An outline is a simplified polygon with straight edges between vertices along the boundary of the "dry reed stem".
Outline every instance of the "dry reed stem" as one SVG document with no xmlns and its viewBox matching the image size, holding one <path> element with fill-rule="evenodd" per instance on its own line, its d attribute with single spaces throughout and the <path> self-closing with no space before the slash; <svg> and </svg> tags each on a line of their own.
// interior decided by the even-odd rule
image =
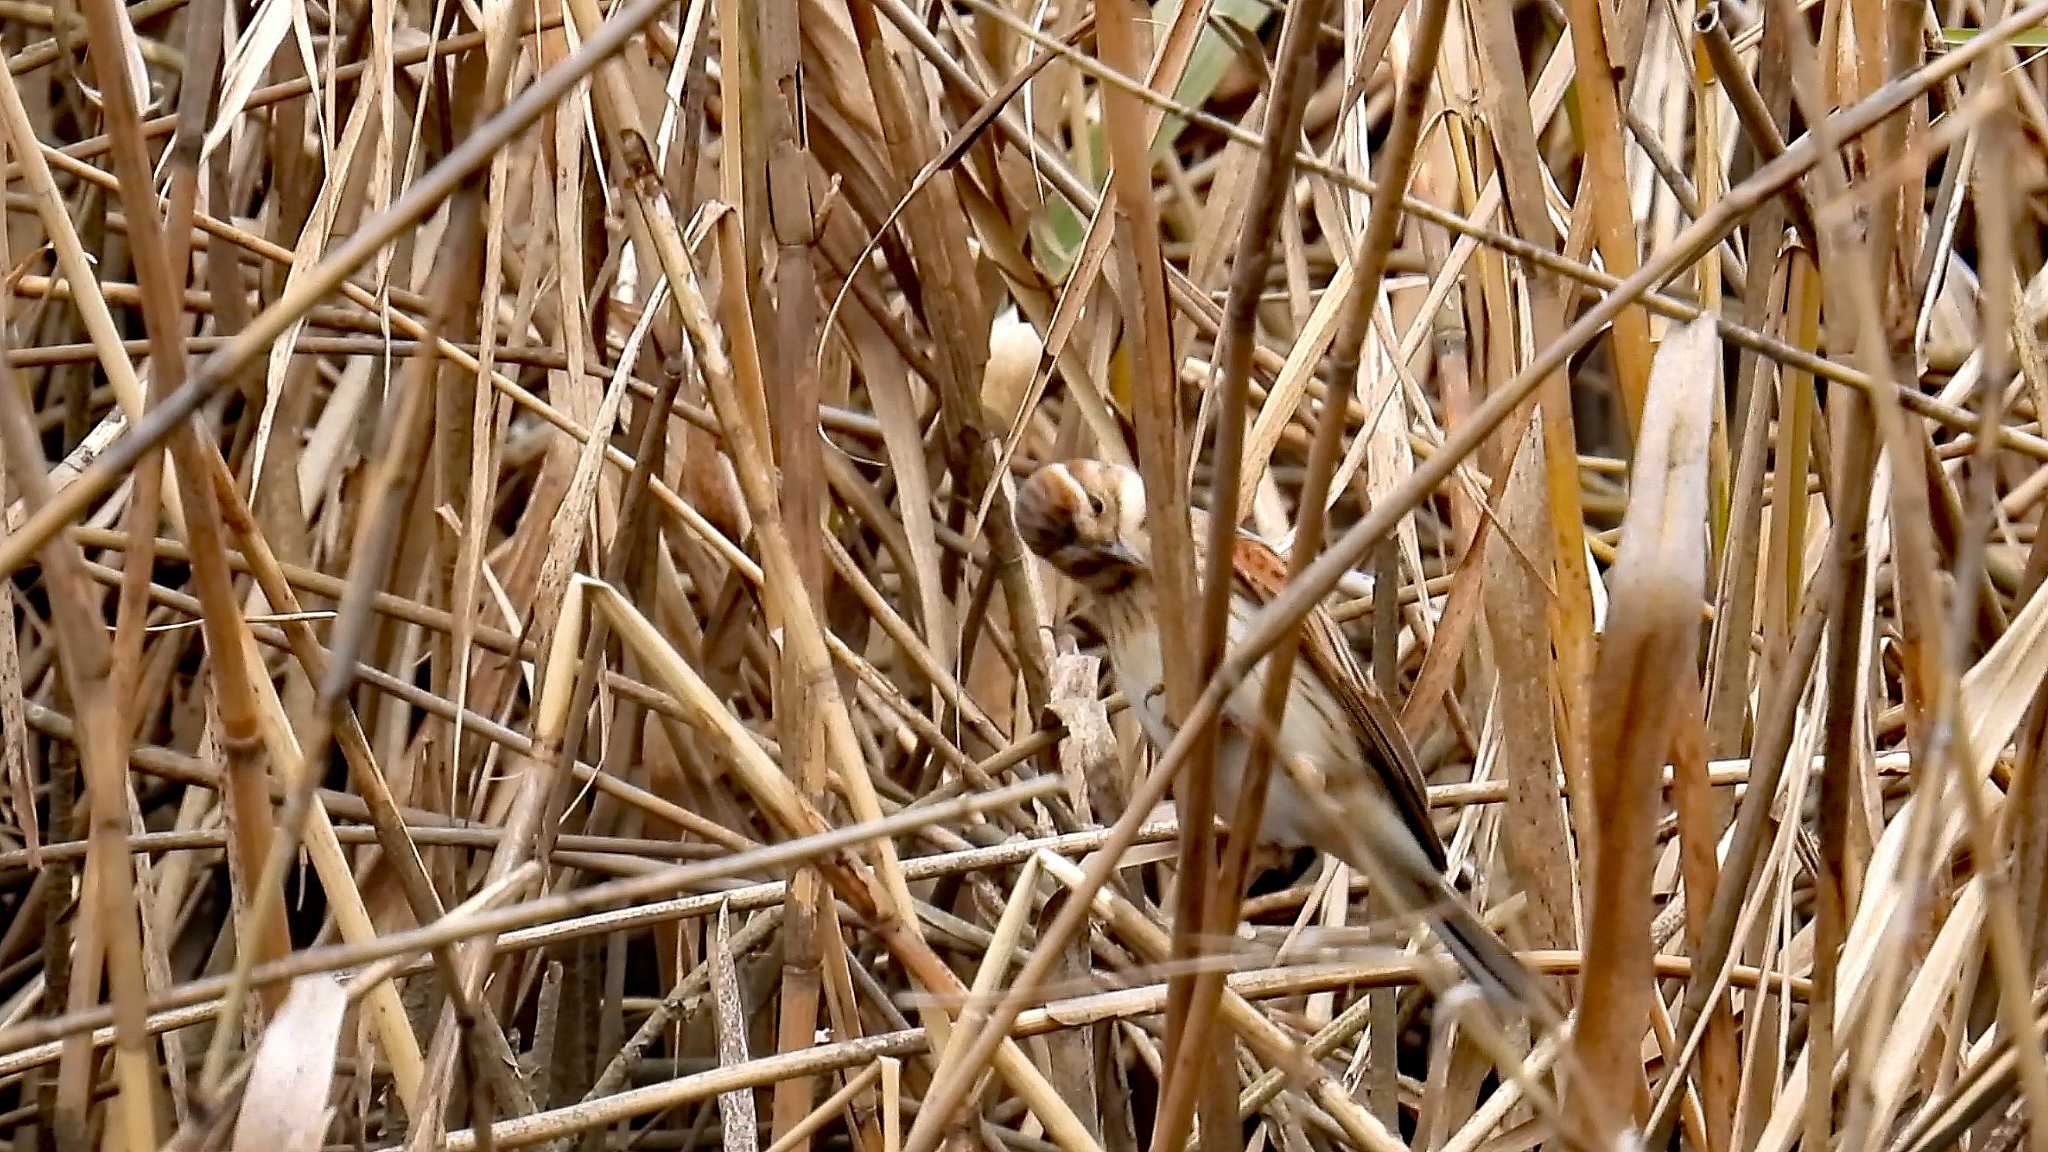
<svg viewBox="0 0 2048 1152">
<path fill-rule="evenodd" d="M 226 1146 L 273 1120 L 280 1145 L 1085 1152 L 1645 1146 L 1919 1152 L 2046 1140 L 2040 927 L 2048 837 L 2045 405 L 2041 74 L 2027 54 L 2048 2 L 1919 6 L 1859 0 L 1540 4 L 827 0 L 332 5 L 0 2 L 0 384 L 9 489 L 0 573 L 0 1126 L 59 1149 Z M 1285 667 L 1318 604 L 1402 718 L 1461 891 L 1581 1013 L 1506 1035 L 1424 956 L 1374 878 L 1274 858 L 1205 794 L 1221 705 L 1263 659 Z M 1141 470 L 1163 574 L 1168 684 L 1116 684 L 1074 587 L 1022 549 L 1009 496 L 1040 462 L 1083 455 Z M 1294 579 L 1226 646 L 1212 555 L 1247 526 L 1291 556 Z M 313 1020 L 305 1074 L 255 1043 L 295 976 L 340 975 L 356 1013 Z M 1125 702 L 1163 686 L 1179 731 L 1151 749 Z"/>
</svg>

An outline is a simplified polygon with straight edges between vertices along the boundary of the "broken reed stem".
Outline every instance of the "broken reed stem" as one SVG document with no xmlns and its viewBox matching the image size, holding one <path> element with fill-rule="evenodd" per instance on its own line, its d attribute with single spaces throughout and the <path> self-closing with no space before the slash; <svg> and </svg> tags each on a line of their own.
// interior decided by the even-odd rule
<svg viewBox="0 0 2048 1152">
<path fill-rule="evenodd" d="M 87 825 L 92 846 L 87 865 L 98 898 L 83 907 L 80 941 L 100 935 L 113 1004 L 116 1039 L 114 1070 L 119 1090 L 121 1140 L 133 1152 L 143 1152 L 156 1146 L 156 1062 L 145 1028 L 147 994 L 135 895 L 134 864 L 123 844 L 129 829 L 124 763 L 119 741 L 121 710 L 111 678 L 111 649 L 79 568 L 83 557 L 75 543 L 59 538 L 44 548 L 41 559 L 52 598 L 52 621 L 62 644 L 61 670 L 70 696 L 81 715 L 81 760 L 86 783 Z M 0 431 L 13 484 L 31 507 L 46 507 L 50 496 L 46 459 L 34 432 L 25 397 L 11 370 L 0 365 Z M 83 989 L 74 980 L 72 1003 L 82 994 L 97 1000 L 97 988 Z"/>
</svg>

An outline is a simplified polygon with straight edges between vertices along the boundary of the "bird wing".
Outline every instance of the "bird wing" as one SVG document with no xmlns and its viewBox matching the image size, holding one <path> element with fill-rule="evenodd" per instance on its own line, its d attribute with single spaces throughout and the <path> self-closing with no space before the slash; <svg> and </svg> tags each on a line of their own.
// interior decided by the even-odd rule
<svg viewBox="0 0 2048 1152">
<path fill-rule="evenodd" d="M 1411 747 L 1393 709 L 1362 672 L 1334 618 L 1319 604 L 1302 620 L 1301 653 L 1336 698 L 1368 745 L 1370 765 L 1401 818 L 1439 872 L 1446 866 L 1447 856 L 1430 815 L 1424 783 Z M 1236 539 L 1234 571 L 1238 582 L 1260 604 L 1268 603 L 1282 590 L 1288 579 L 1288 563 L 1274 548 L 1255 537 L 1240 533 Z"/>
</svg>

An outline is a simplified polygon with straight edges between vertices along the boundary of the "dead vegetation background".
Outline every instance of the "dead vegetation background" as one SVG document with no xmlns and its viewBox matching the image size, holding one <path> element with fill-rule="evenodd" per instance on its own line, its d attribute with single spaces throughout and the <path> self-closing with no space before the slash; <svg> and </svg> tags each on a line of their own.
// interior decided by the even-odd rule
<svg viewBox="0 0 2048 1152">
<path fill-rule="evenodd" d="M 6 160 L 0 375 L 0 1138 L 27 1149 L 512 1147 L 1223 1152 L 1490 1152 L 1679 1142 L 1702 1152 L 2048 1150 L 2040 967 L 2048 937 L 2048 640 L 2042 152 L 2045 0 L 1291 0 L 619 0 L 139 0 L 0 0 L 0 153 Z M 1159 810 L 1124 803 L 1160 766 L 1107 678 L 1071 587 L 1021 550 L 1008 499 L 1020 470 L 1076 454 L 1135 463 L 1170 517 L 1209 506 L 1317 561 L 1261 619 L 1256 646 L 1205 651 L 1197 587 L 1168 590 L 1178 709 L 1264 653 L 1317 598 L 1332 607 L 1423 754 L 1442 828 L 1473 894 L 1569 1009 L 1559 1021 L 1474 1002 L 1331 861 L 1267 859 L 1240 903 L 1198 794 Z"/>
</svg>

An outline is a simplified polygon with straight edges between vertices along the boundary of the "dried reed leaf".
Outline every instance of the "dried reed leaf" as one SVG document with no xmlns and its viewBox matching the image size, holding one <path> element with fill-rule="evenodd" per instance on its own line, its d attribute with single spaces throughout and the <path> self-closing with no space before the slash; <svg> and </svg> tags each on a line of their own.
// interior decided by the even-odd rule
<svg viewBox="0 0 2048 1152">
<path fill-rule="evenodd" d="M 213 125 L 208 131 L 202 146 L 202 159 L 220 145 L 237 126 L 252 94 L 264 78 L 274 56 L 294 29 L 297 0 L 265 0 L 257 8 L 224 64 L 220 82 L 220 95 Z M 300 43 L 301 65 L 309 75 L 318 73 L 309 43 Z"/>
<path fill-rule="evenodd" d="M 1606 704 L 1594 714 L 1589 748 L 1601 837 L 1589 853 L 1592 877 L 1588 895 L 1587 967 L 1581 986 L 1580 1026 L 1574 1044 L 1590 1082 L 1572 1097 L 1584 1110 L 1592 1130 L 1615 1139 L 1642 1078 L 1639 1050 L 1648 1022 L 1651 950 L 1649 934 L 1653 836 L 1658 798 L 1650 771 L 1663 762 L 1672 736 L 1670 699 L 1692 667 L 1706 572 L 1704 529 L 1710 384 L 1718 379 L 1719 340 L 1710 322 L 1696 322 L 1669 333 L 1658 353 L 1645 408 L 1620 554 L 1608 581 L 1612 604 L 1592 690 Z"/>
<path fill-rule="evenodd" d="M 4 766 L 8 789 L 5 799 L 10 823 L 19 834 L 30 853 L 30 867 L 39 867 L 42 836 L 34 782 L 30 774 L 28 742 L 29 732 L 24 703 L 20 651 L 14 617 L 16 603 L 12 584 L 0 586 L 0 730 L 0 766 Z"/>
<path fill-rule="evenodd" d="M 1497 769 L 1508 781 L 1510 797 L 1500 839 L 1504 862 L 1531 900 L 1530 916 L 1523 923 L 1534 947 L 1565 947 L 1580 941 L 1576 894 L 1571 890 L 1570 843 L 1565 824 L 1553 713 L 1546 599 L 1548 510 L 1541 461 L 1542 443 L 1536 436 L 1525 436 L 1512 467 L 1494 531 L 1486 546 L 1485 569 L 1488 631 L 1493 641 L 1495 692 L 1490 711 L 1493 722 L 1516 736 L 1502 743 Z"/>
<path fill-rule="evenodd" d="M 1105 707 L 1098 698 L 1101 658 L 1076 652 L 1062 652 L 1054 656 L 1051 671 L 1050 709 L 1066 729 L 1059 746 L 1059 763 L 1071 805 L 1085 817 L 1102 801 L 1115 802 L 1114 777 L 1119 762 L 1117 741 Z"/>
<path fill-rule="evenodd" d="M 733 960 L 726 908 L 721 907 L 716 919 L 709 957 L 712 999 L 716 1023 L 717 1049 L 720 1062 L 727 1066 L 743 1065 L 748 1061 L 747 1024 L 749 1017 Z M 733 1152 L 754 1152 L 758 1147 L 757 1124 L 752 1090 L 738 1090 L 719 1094 L 718 1106 L 724 1133 L 724 1147 Z"/>
<path fill-rule="evenodd" d="M 233 1152 L 317 1152 L 332 1114 L 328 1101 L 334 1074 L 337 1044 L 350 999 L 341 982 L 322 973 L 297 979 L 255 1051 L 233 1138 Z"/>
<path fill-rule="evenodd" d="M 1962 676 L 1959 707 L 1971 778 L 1981 778 L 1988 773 L 2025 713 L 2034 691 L 2048 676 L 2048 643 L 2043 643 L 2044 632 L 2048 632 L 2048 597 L 2033 596 L 1993 647 Z"/>
</svg>

